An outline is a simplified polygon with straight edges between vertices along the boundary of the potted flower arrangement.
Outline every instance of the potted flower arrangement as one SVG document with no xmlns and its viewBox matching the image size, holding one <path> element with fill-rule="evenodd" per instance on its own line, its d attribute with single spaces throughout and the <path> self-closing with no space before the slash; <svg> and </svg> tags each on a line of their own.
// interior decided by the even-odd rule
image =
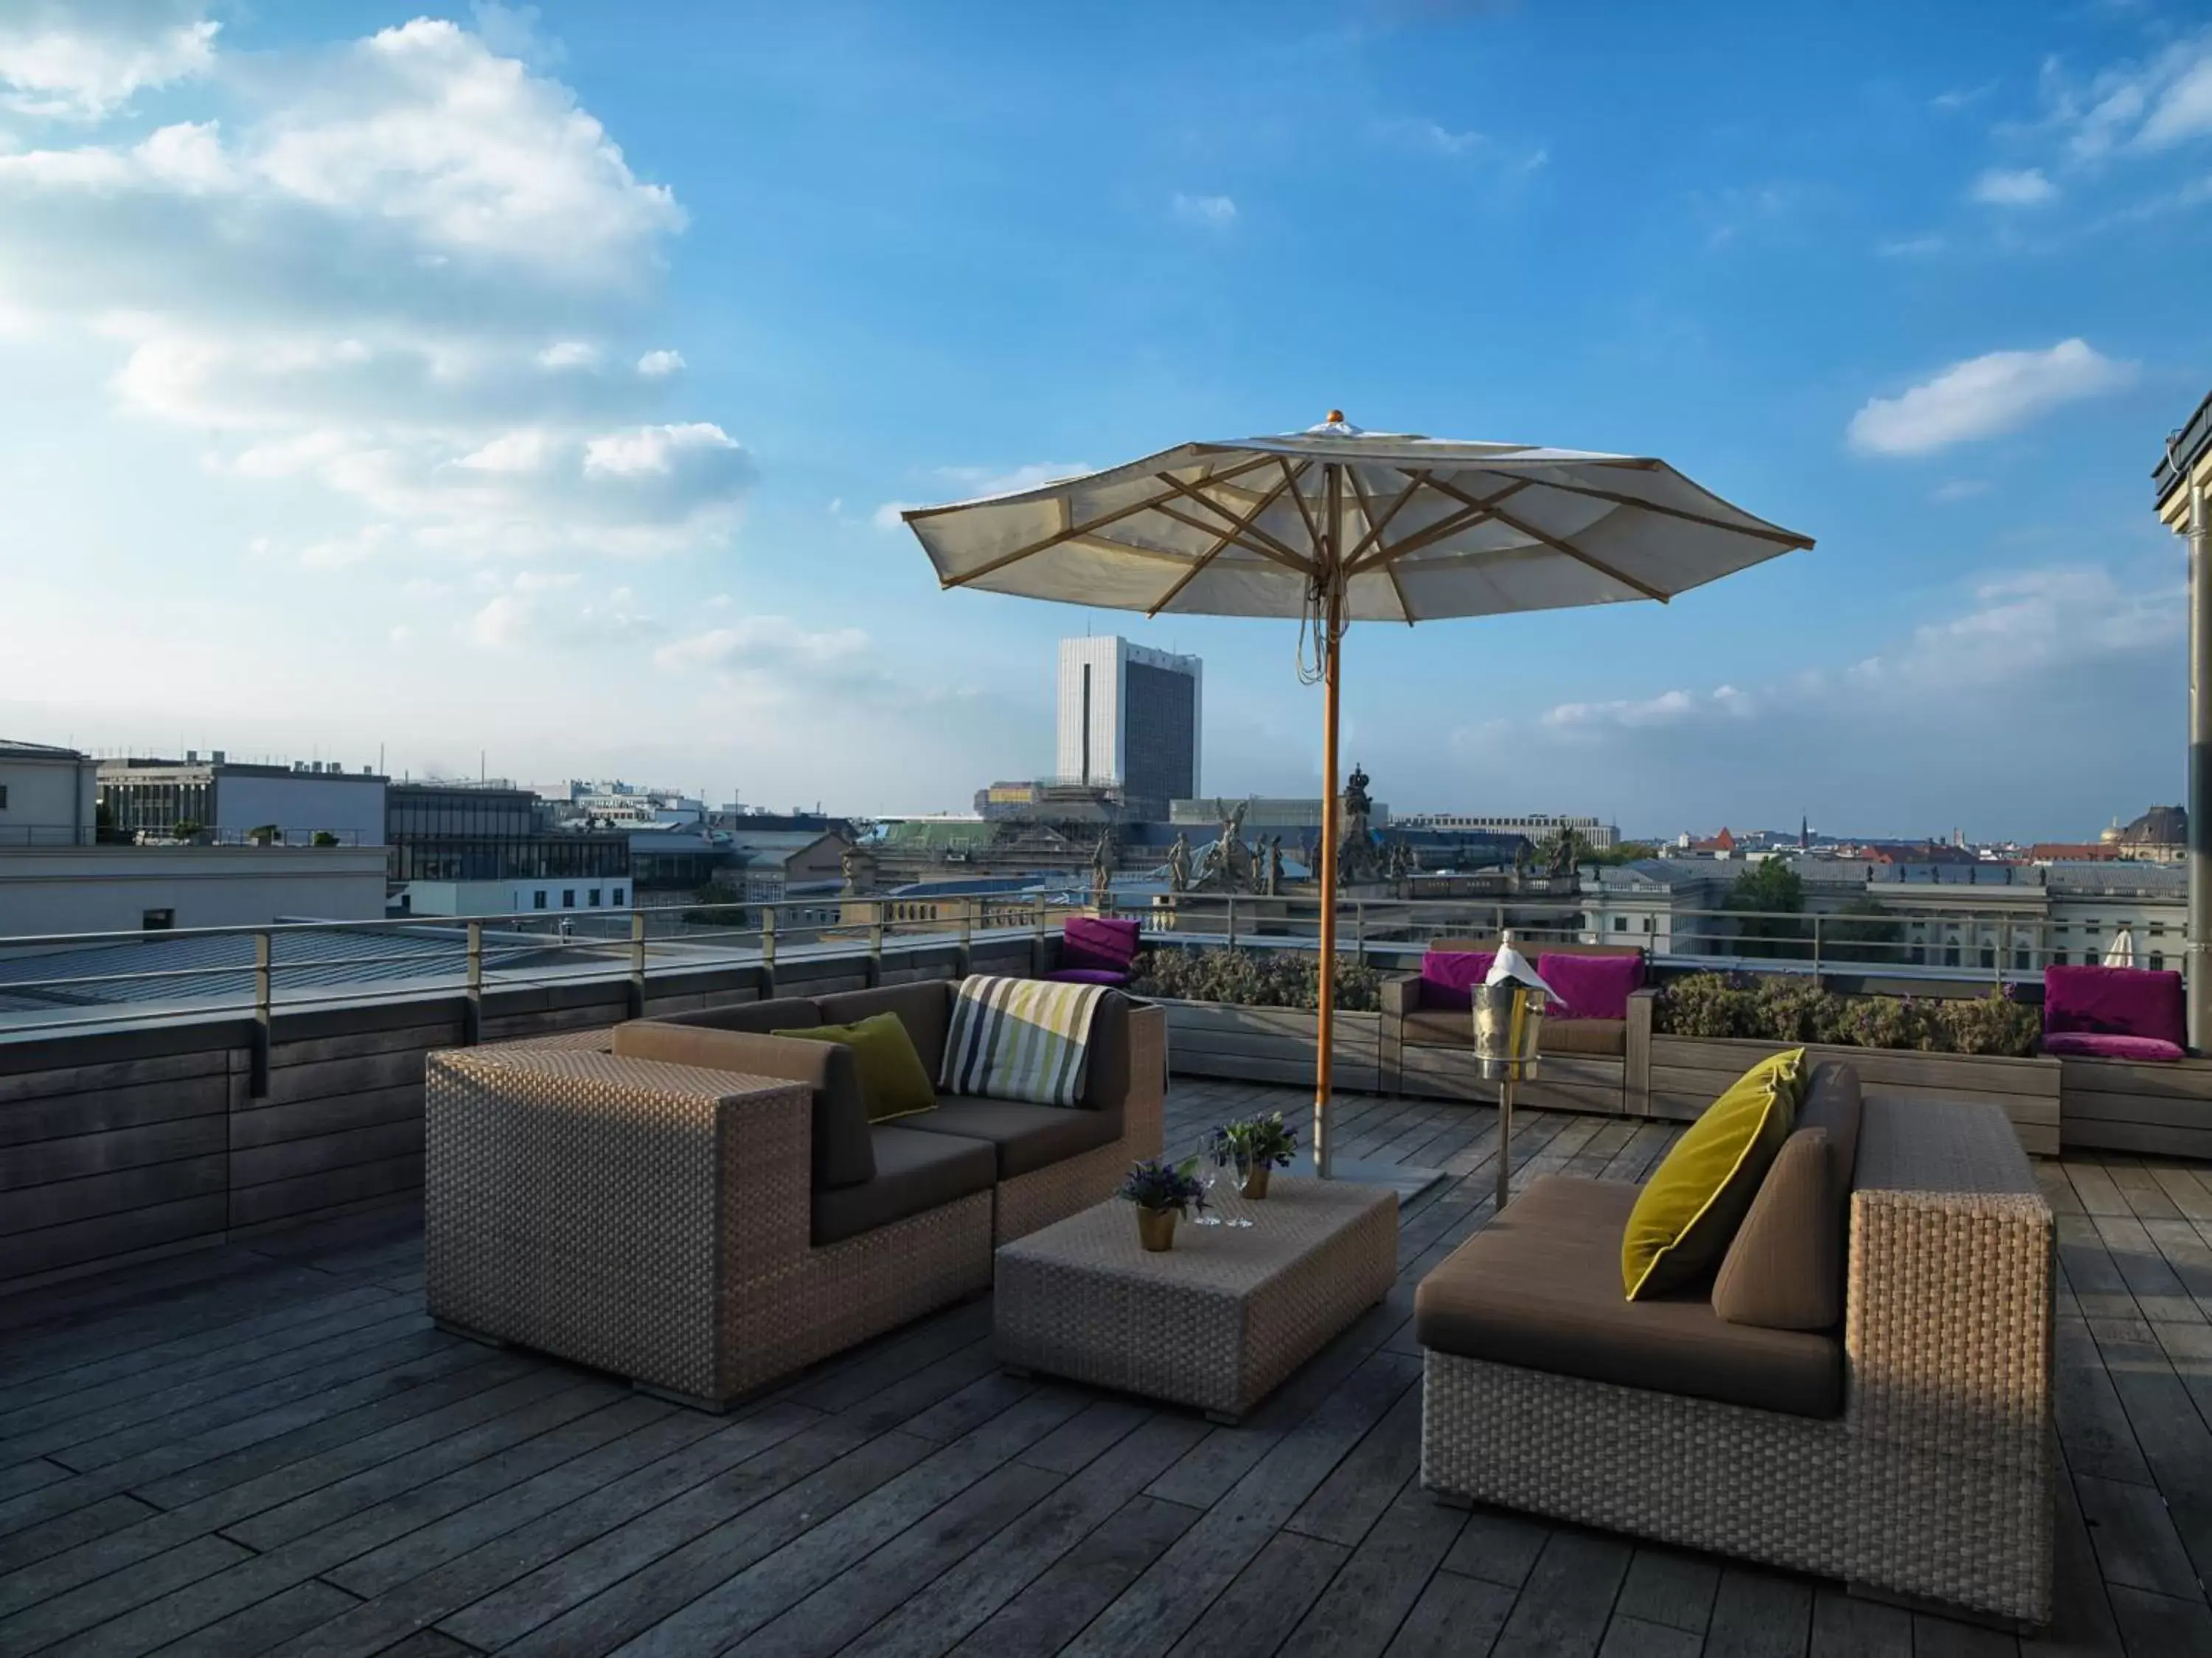
<svg viewBox="0 0 2212 1658">
<path fill-rule="evenodd" d="M 1266 1198 L 1272 1168 L 1291 1165 L 1297 1148 L 1297 1133 L 1277 1111 L 1268 1114 L 1235 1119 L 1215 1129 L 1212 1143 L 1212 1156 L 1217 1166 L 1233 1166 L 1237 1171 L 1241 1194 L 1254 1201 Z"/>
<path fill-rule="evenodd" d="M 1134 1163 L 1116 1193 L 1136 1206 L 1139 1235 L 1145 1250 L 1157 1252 L 1171 1249 L 1176 1221 L 1194 1205 L 1202 1212 L 1206 1205 L 1205 1188 L 1193 1173 L 1198 1159 L 1193 1158 L 1172 1164 L 1163 1159 L 1151 1159 Z"/>
</svg>

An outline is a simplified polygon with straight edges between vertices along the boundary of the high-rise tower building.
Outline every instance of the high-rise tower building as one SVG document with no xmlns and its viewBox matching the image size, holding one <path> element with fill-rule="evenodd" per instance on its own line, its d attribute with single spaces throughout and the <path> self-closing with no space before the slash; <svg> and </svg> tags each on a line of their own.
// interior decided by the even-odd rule
<svg viewBox="0 0 2212 1658">
<path fill-rule="evenodd" d="M 1200 789 L 1201 663 L 1200 658 L 1149 649 L 1117 637 L 1066 638 L 1060 644 L 1057 733 L 1057 780 L 1121 791 L 1125 798 L 1160 802 L 1197 796 Z"/>
</svg>

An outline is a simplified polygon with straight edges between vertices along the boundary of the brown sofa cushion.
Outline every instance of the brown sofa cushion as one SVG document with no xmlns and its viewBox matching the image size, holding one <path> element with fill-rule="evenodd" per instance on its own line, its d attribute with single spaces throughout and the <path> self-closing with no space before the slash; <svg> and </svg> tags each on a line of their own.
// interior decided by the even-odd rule
<svg viewBox="0 0 2212 1658">
<path fill-rule="evenodd" d="M 658 1016 L 651 1022 L 764 1034 L 774 1030 L 794 1028 L 823 1022 L 812 998 L 782 997 Z"/>
<path fill-rule="evenodd" d="M 1799 1129 L 1786 1141 L 1770 1167 L 1716 1276 L 1711 1301 L 1717 1315 L 1731 1323 L 1782 1330 L 1830 1330 L 1841 1323 L 1846 1189 L 1837 1176 L 1832 1143 L 1825 1129 Z"/>
<path fill-rule="evenodd" d="M 817 1247 L 841 1241 L 994 1187 L 994 1149 L 983 1143 L 948 1135 L 916 1133 L 903 1124 L 875 1127 L 871 1132 L 874 1177 L 865 1183 L 833 1191 L 816 1190 L 811 1198 L 811 1240 Z"/>
<path fill-rule="evenodd" d="M 864 1094 L 854 1051 L 840 1044 L 657 1020 L 630 1021 L 615 1027 L 613 1051 L 617 1055 L 800 1082 L 811 1088 L 811 1185 L 817 1190 L 842 1188 L 870 1180 L 876 1172 Z M 741 1011 L 792 1009 L 792 1001 L 753 1003 Z M 819 1022 L 811 1016 L 794 1027 L 810 1027 Z M 812 1015 L 811 1003 L 795 1003 Z"/>
<path fill-rule="evenodd" d="M 1121 1136 L 1122 1114 L 1120 1109 L 1085 1110 L 944 1094 L 935 1110 L 901 1119 L 898 1126 L 910 1131 L 960 1137 L 990 1143 L 996 1149 L 998 1179 L 1011 1179 L 1117 1141 Z"/>
<path fill-rule="evenodd" d="M 1814 1068 L 1794 1119 L 1795 1129 L 1820 1128 L 1827 1133 L 1838 1177 L 1839 1204 L 1848 1210 L 1848 1195 L 1853 1183 L 1863 1108 L 1861 1079 L 1855 1067 L 1846 1061 L 1824 1061 Z"/>
<path fill-rule="evenodd" d="M 1559 1020 L 1547 1017 L 1539 1033 L 1539 1053 L 1621 1057 L 1626 1050 L 1626 1021 L 1607 1020 Z M 1423 1009 L 1403 1015 L 1401 1040 L 1413 1046 L 1474 1049 L 1472 1015 L 1468 1010 Z"/>
<path fill-rule="evenodd" d="M 1415 1333 L 1428 1349 L 1516 1367 L 1805 1416 L 1834 1417 L 1843 1404 L 1842 1343 L 1837 1336 L 1733 1325 L 1720 1319 L 1703 1289 L 1630 1303 L 1621 1291 L 1620 1238 L 1639 1189 L 1627 1183 L 1546 1175 L 1423 1280 L 1415 1295 Z"/>
<path fill-rule="evenodd" d="M 825 995 L 813 1003 L 823 1024 L 849 1024 L 885 1012 L 895 1014 L 905 1027 L 933 1089 L 941 1073 L 945 1038 L 949 1023 L 952 983 L 947 980 L 932 980 Z"/>
</svg>

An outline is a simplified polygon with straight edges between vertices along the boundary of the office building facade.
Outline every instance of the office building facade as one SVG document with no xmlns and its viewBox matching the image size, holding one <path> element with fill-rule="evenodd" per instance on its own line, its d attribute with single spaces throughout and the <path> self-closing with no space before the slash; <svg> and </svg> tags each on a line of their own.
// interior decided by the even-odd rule
<svg viewBox="0 0 2212 1658">
<path fill-rule="evenodd" d="M 120 836 L 175 837 L 179 827 L 221 844 L 240 842 L 258 830 L 273 829 L 283 843 L 307 843 L 320 833 L 345 846 L 374 847 L 384 844 L 386 779 L 367 766 L 350 772 L 336 762 L 295 762 L 289 765 L 230 762 L 221 750 L 204 757 L 189 750 L 182 760 L 148 758 L 102 760 L 98 766 L 98 801 L 109 810 L 112 829 Z"/>
<path fill-rule="evenodd" d="M 1198 795 L 1201 784 L 1202 666 L 1200 658 L 1154 650 L 1116 637 L 1069 638 L 1060 643 L 1057 713 L 1057 781 L 1118 791 L 1127 799 L 1161 802 Z"/>
</svg>

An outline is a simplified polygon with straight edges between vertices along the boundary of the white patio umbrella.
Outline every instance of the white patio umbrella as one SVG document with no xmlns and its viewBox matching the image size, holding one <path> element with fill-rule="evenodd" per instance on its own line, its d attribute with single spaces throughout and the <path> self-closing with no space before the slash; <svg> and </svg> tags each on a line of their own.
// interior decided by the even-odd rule
<svg viewBox="0 0 2212 1658">
<path fill-rule="evenodd" d="M 2103 966 L 2109 967 L 2133 967 L 2136 964 L 2136 948 L 2131 930 L 2123 927 L 2114 936 L 2103 958 Z"/>
<path fill-rule="evenodd" d="M 1181 445 L 1116 467 L 997 497 L 904 512 L 946 588 L 969 588 L 1085 606 L 1162 613 L 1296 618 L 1314 631 L 1316 675 L 1325 686 L 1319 1034 L 1314 1132 L 1316 1171 L 1327 1175 L 1340 803 L 1338 743 L 1340 643 L 1351 621 L 1404 623 L 1645 600 L 1659 600 L 1813 542 L 1730 505 L 1656 459 L 1361 430 L 1333 410 L 1327 421 L 1302 433 Z"/>
</svg>

